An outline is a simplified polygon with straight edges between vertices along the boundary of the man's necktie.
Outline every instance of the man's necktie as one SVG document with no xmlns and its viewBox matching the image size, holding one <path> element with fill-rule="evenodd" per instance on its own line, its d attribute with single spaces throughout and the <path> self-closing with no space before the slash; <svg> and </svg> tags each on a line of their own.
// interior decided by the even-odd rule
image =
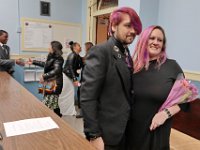
<svg viewBox="0 0 200 150">
<path fill-rule="evenodd" d="M 127 47 L 125 50 L 126 60 L 126 62 L 128 66 L 128 67 L 132 69 L 133 67 L 133 63 L 132 59 L 130 55 L 129 49 Z"/>
</svg>

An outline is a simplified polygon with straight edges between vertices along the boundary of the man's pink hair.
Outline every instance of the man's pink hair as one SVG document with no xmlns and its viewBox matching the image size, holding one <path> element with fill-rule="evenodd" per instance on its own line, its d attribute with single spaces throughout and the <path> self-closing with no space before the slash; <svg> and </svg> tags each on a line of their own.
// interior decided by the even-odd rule
<svg viewBox="0 0 200 150">
<path fill-rule="evenodd" d="M 123 16 L 123 14 L 127 14 L 129 15 L 131 19 L 131 23 L 134 29 L 136 30 L 136 34 L 139 35 L 141 33 L 142 29 L 142 24 L 140 19 L 136 12 L 132 8 L 128 7 L 122 7 L 120 8 L 119 8 L 112 12 L 110 16 L 109 32 L 109 35 L 113 35 L 112 26 L 118 25 L 121 22 L 123 18 L 122 14 Z"/>
</svg>

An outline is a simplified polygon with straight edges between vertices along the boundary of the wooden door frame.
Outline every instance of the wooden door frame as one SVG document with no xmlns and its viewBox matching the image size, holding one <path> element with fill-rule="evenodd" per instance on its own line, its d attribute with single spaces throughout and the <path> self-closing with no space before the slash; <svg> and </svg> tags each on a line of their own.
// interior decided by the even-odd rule
<svg viewBox="0 0 200 150">
<path fill-rule="evenodd" d="M 92 41 L 90 42 L 96 43 L 96 30 L 97 16 L 102 15 L 104 15 L 110 13 L 118 7 L 112 7 L 100 10 L 97 9 L 97 4 L 97 0 L 87 0 L 87 27 L 86 32 L 87 32 L 86 36 L 87 41 Z M 99 9 L 101 7 L 99 6 L 98 6 Z"/>
</svg>

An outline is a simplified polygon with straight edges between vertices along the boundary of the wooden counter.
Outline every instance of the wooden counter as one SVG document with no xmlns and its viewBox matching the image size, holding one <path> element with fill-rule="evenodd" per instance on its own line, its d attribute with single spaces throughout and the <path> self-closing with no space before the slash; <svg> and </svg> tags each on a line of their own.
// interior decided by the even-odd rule
<svg viewBox="0 0 200 150">
<path fill-rule="evenodd" d="M 70 127 L 60 118 L 44 105 L 29 92 L 16 81 L 11 76 L 4 72 L 0 72 L 0 131 L 3 136 L 3 140 L 0 141 L 0 145 L 2 146 L 4 150 L 94 150 L 87 140 L 76 132 Z M 28 134 L 10 137 L 6 137 L 3 125 L 4 122 L 8 122 L 26 119 L 42 117 L 47 117 L 49 116 L 58 124 L 59 128 L 45 131 Z"/>
</svg>

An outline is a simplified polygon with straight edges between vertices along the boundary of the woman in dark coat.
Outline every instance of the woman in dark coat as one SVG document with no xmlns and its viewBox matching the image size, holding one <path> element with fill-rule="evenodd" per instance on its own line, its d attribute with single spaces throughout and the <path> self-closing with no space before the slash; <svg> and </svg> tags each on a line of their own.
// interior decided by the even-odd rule
<svg viewBox="0 0 200 150">
<path fill-rule="evenodd" d="M 74 86 L 78 86 L 79 83 L 77 78 L 79 77 L 80 71 L 83 65 L 82 59 L 79 54 L 81 52 L 81 48 L 79 43 L 71 41 L 69 44 L 70 44 L 70 47 L 72 51 L 68 56 L 64 67 L 63 71 L 67 77 L 69 77 L 73 82 Z"/>
<path fill-rule="evenodd" d="M 40 83 L 45 84 L 48 82 L 56 81 L 56 89 L 51 93 L 44 93 L 44 97 L 43 102 L 46 106 L 53 110 L 57 115 L 61 117 L 63 115 L 61 115 L 58 103 L 59 94 L 62 92 L 63 83 L 62 68 L 64 61 L 63 57 L 62 56 L 62 48 L 63 48 L 61 43 L 57 41 L 52 41 L 50 44 L 49 51 L 46 62 L 34 60 L 32 61 L 30 58 L 28 64 L 31 64 L 36 65 L 42 67 L 44 67 L 44 73 L 41 77 L 40 79 Z"/>
</svg>

